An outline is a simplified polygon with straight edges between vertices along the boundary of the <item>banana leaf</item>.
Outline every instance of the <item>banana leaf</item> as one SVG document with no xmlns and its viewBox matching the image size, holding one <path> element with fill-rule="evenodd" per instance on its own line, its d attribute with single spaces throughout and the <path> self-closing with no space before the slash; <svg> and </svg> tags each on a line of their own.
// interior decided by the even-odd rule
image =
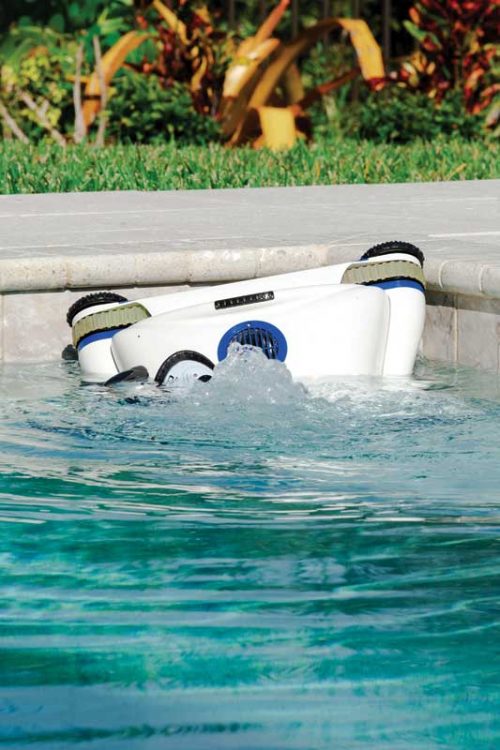
<svg viewBox="0 0 500 750">
<path fill-rule="evenodd" d="M 273 60 L 262 74 L 254 89 L 246 107 L 240 104 L 237 112 L 233 113 L 231 144 L 235 145 L 241 142 L 244 135 L 244 124 L 245 118 L 250 111 L 257 110 L 268 103 L 277 86 L 286 74 L 287 70 L 293 65 L 298 57 L 302 55 L 327 33 L 333 29 L 339 28 L 348 32 L 358 58 L 359 67 L 365 80 L 378 83 L 385 78 L 385 73 L 381 49 L 372 34 L 368 26 L 364 21 L 356 19 L 328 18 L 302 32 L 297 38 L 287 45 L 282 46 L 275 55 Z"/>
</svg>

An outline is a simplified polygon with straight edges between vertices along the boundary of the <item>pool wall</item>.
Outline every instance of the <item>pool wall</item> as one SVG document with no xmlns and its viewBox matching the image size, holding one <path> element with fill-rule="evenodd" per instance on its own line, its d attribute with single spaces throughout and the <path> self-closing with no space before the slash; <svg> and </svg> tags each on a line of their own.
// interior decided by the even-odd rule
<svg viewBox="0 0 500 750">
<path fill-rule="evenodd" d="M 419 245 L 426 254 L 425 274 L 428 282 L 426 326 L 422 344 L 422 354 L 432 359 L 468 365 L 500 373 L 500 223 L 498 207 L 500 180 L 493 181 L 371 186 L 366 185 L 147 193 L 54 194 L 25 196 L 0 196 L 0 362 L 52 360 L 59 357 L 64 346 L 70 342 L 70 331 L 64 319 L 70 303 L 83 294 L 98 289 L 118 290 L 130 299 L 174 291 L 194 285 L 221 283 L 331 264 L 356 258 L 372 244 L 389 239 L 405 239 Z"/>
</svg>

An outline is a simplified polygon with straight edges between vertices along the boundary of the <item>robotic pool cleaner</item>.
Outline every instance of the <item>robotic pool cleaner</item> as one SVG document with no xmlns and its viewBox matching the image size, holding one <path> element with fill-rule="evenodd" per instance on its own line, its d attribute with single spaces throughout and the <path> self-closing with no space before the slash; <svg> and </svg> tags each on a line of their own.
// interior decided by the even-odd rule
<svg viewBox="0 0 500 750">
<path fill-rule="evenodd" d="M 154 380 L 160 385 L 195 379 L 208 380 L 216 363 L 225 358 L 232 343 L 259 348 L 269 358 L 284 362 L 295 379 L 304 381 L 332 375 L 373 375 L 406 376 L 412 372 L 423 329 L 425 312 L 423 253 L 409 242 L 392 241 L 373 246 L 359 261 L 146 298 L 130 302 L 119 295 L 107 292 L 87 295 L 73 304 L 68 311 L 67 319 L 72 331 L 83 380 L 110 383 L 126 380 Z"/>
</svg>

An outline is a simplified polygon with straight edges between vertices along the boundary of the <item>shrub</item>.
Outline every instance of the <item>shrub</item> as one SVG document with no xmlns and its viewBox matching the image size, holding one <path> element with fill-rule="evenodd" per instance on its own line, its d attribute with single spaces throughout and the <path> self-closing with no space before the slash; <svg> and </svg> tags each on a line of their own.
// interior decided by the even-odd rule
<svg viewBox="0 0 500 750">
<path fill-rule="evenodd" d="M 107 134 L 115 139 L 123 142 L 158 143 L 172 140 L 199 145 L 218 139 L 219 127 L 213 119 L 197 112 L 194 107 L 192 98 L 187 87 L 177 83 L 163 88 L 157 77 L 153 75 L 146 76 L 131 70 L 124 70 L 113 86 L 108 107 L 109 120 Z"/>
<path fill-rule="evenodd" d="M 30 139 L 36 140 L 46 135 L 46 131 L 40 124 L 39 118 L 25 105 L 20 97 L 23 92 L 29 95 L 38 107 L 43 109 L 46 120 L 54 127 L 63 132 L 71 130 L 73 125 L 72 84 L 70 78 L 74 70 L 76 43 L 48 28 L 22 27 L 12 31 L 0 48 L 0 99 Z"/>
<path fill-rule="evenodd" d="M 493 82 L 493 66 L 497 50 L 500 8 L 497 1 L 487 0 L 470 0 L 463 2 L 456 0 L 419 0 L 409 9 L 410 21 L 405 22 L 405 27 L 418 43 L 418 53 L 409 61 L 404 63 L 398 77 L 410 88 L 424 92 L 437 101 L 442 101 L 453 89 L 463 92 L 465 106 L 470 113 L 477 113 L 488 107 L 496 93 L 500 90 L 500 85 Z"/>
<path fill-rule="evenodd" d="M 347 117 L 347 131 L 362 138 L 380 142 L 406 143 L 418 138 L 430 140 L 440 135 L 451 136 L 459 136 L 465 139 L 471 139 L 482 134 L 483 128 L 482 119 L 465 111 L 462 95 L 458 92 L 451 93 L 441 103 L 437 104 L 425 94 L 411 91 L 397 86 L 388 86 L 384 91 L 367 95 L 365 100 L 355 107 Z"/>
</svg>

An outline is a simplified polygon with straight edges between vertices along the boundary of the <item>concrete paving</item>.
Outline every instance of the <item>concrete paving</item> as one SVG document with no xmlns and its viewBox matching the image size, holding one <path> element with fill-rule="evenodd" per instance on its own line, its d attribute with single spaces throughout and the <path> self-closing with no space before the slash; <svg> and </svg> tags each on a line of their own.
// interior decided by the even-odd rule
<svg viewBox="0 0 500 750">
<path fill-rule="evenodd" d="M 144 285 L 162 285 L 224 281 L 263 275 L 357 258 L 369 246 L 388 239 L 403 239 L 419 245 L 427 256 L 426 275 L 431 289 L 500 299 L 500 180 L 439 183 L 282 188 L 142 193 L 133 192 L 52 194 L 0 197 L 0 293 Z"/>
</svg>

